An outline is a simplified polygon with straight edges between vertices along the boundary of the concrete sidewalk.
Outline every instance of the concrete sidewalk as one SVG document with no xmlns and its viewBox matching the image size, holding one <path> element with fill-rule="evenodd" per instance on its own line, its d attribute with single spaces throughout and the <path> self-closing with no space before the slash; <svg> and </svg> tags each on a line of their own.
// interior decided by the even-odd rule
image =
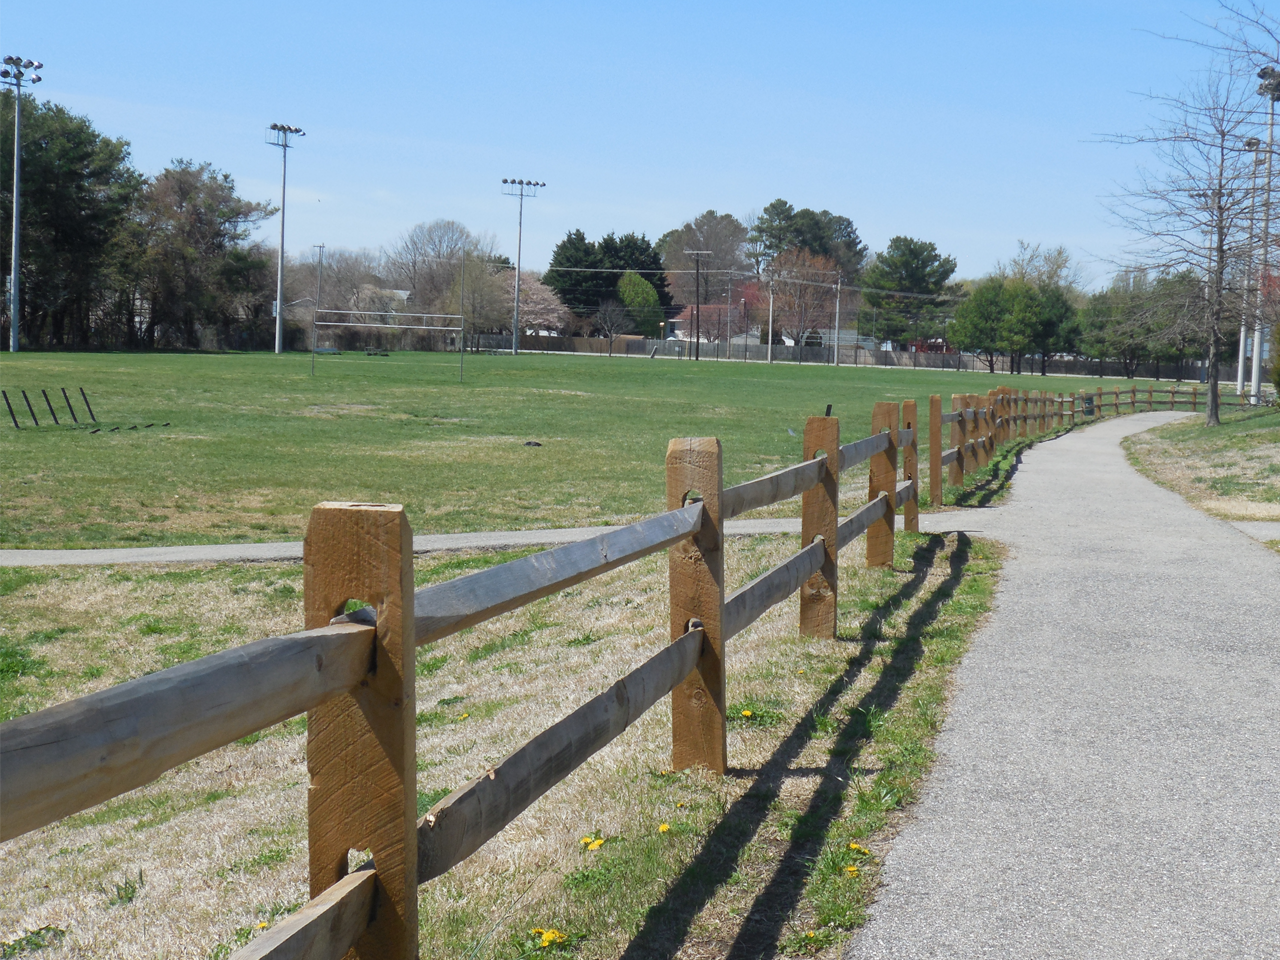
<svg viewBox="0 0 1280 960">
<path fill-rule="evenodd" d="M 176 564 L 214 562 L 235 562 L 302 561 L 304 545 L 300 542 L 278 542 L 131 548 L 98 548 L 71 550 L 0 550 L 0 567 L 71 565 L 102 565 L 144 563 Z M 588 527 L 415 536 L 413 540 L 415 554 L 477 549 L 512 549 L 531 546 L 551 546 L 585 540 L 620 528 L 616 526 Z M 935 532 L 959 529 L 977 530 L 981 528 L 986 511 L 957 511 L 921 515 L 921 532 Z M 749 536 L 765 534 L 800 534 L 800 519 L 729 520 L 725 525 L 726 536 Z"/>
<path fill-rule="evenodd" d="M 1010 547 L 992 616 L 957 669 L 954 700 L 937 744 L 938 761 L 884 864 L 882 888 L 868 924 L 849 942 L 845 960 L 932 958 L 1259 958 L 1280 956 L 1280 556 L 1143 478 L 1126 463 L 1119 439 L 1182 414 L 1150 413 L 1105 422 L 1028 450 L 1005 506 L 984 513 L 984 532 Z"/>
</svg>

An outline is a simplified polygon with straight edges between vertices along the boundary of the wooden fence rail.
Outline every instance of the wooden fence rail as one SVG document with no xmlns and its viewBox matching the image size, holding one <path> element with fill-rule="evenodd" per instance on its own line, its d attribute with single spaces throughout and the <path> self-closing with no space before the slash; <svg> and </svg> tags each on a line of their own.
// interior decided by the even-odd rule
<svg viewBox="0 0 1280 960">
<path fill-rule="evenodd" d="M 915 402 L 875 404 L 871 436 L 841 445 L 836 418 L 811 417 L 805 427 L 804 462 L 725 489 L 719 441 L 708 438 L 672 440 L 667 459 L 667 512 L 581 542 L 561 546 L 412 592 L 410 533 L 402 508 L 393 505 L 322 504 L 313 512 L 306 547 L 306 610 L 312 629 L 250 643 L 0 724 L 0 839 L 13 838 L 145 784 L 181 763 L 308 710 L 311 901 L 238 951 L 235 958 L 413 957 L 416 949 L 416 885 L 438 877 L 470 855 L 668 694 L 672 696 L 672 766 L 726 769 L 725 644 L 773 606 L 799 593 L 801 634 L 834 637 L 838 552 L 865 534 L 867 566 L 892 564 L 897 510 L 906 530 L 916 530 L 920 489 L 917 438 L 927 436 L 931 497 L 940 503 L 944 466 L 954 484 L 987 461 L 1005 441 L 1076 423 L 1083 410 L 1071 399 L 1000 389 L 985 396 L 955 395 L 949 413 L 931 396 L 928 433 L 917 423 Z M 415 700 L 412 650 L 663 549 L 668 551 L 672 640 L 645 663 L 417 818 L 413 720 Z M 726 598 L 723 583 L 723 521 L 795 496 L 803 497 L 802 544 L 798 552 Z M 839 473 L 868 462 L 868 498 L 842 521 L 839 516 Z M 348 864 L 347 850 L 368 848 L 375 854 L 366 865 Z M 951 447 L 942 450 L 942 426 L 951 425 Z M 351 613 L 341 612 L 353 598 L 369 604 Z"/>
</svg>

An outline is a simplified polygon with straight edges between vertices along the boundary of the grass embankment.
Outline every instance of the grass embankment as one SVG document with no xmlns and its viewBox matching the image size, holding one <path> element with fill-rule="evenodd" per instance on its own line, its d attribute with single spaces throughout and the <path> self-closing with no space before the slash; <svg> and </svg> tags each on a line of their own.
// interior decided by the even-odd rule
<svg viewBox="0 0 1280 960">
<path fill-rule="evenodd" d="M 466 383 L 458 384 L 456 354 L 321 357 L 311 378 L 309 355 L 21 354 L 0 354 L 0 381 L 21 410 L 25 429 L 0 424 L 0 546 L 55 548 L 300 539 L 311 507 L 324 500 L 405 503 L 415 533 L 440 533 L 626 522 L 662 509 L 666 442 L 675 436 L 718 436 L 724 448 L 727 485 L 799 461 L 804 420 L 831 405 L 847 440 L 867 435 L 873 402 L 915 398 L 925 418 L 929 394 L 983 393 L 1001 384 L 1058 391 L 1095 387 L 1097 379 L 1018 377 L 936 371 L 536 355 L 467 357 Z M 101 424 L 95 435 L 89 425 L 53 427 L 38 390 L 45 388 L 61 404 L 61 386 L 67 386 L 82 420 L 87 419 L 75 388 L 85 386 Z M 17 390 L 31 394 L 43 426 L 31 429 Z M 776 515 L 798 515 L 798 500 L 774 510 Z M 863 475 L 851 472 L 846 481 L 852 493 Z"/>
<path fill-rule="evenodd" d="M 1196 507 L 1225 520 L 1259 520 L 1280 521 L 1280 408 L 1265 409 L 1223 416 L 1220 428 L 1205 428 L 1201 418 L 1171 424 L 1129 437 L 1124 442 L 1129 461 L 1148 478 L 1179 494 Z"/>
<path fill-rule="evenodd" d="M 944 712 L 948 673 L 989 602 L 997 561 L 992 547 L 963 537 L 901 536 L 894 570 L 864 570 L 855 546 L 842 557 L 840 639 L 819 642 L 795 637 L 796 600 L 774 609 L 730 644 L 731 774 L 669 773 L 670 708 L 660 705 L 463 865 L 421 890 L 422 957 L 501 957 L 563 953 L 596 957 L 723 953 L 732 942 L 746 955 L 832 951 L 844 932 L 861 922 L 900 808 L 915 796 Z M 41 956 L 223 957 L 306 899 L 305 720 L 300 718 L 189 763 L 147 787 L 9 843 L 0 862 L 0 943 L 49 941 Z M 643 661 L 666 642 L 666 559 L 659 555 L 418 651 L 419 807 L 426 807 Z M 0 610 L 25 632 L 7 638 L 9 660 L 26 666 L 6 674 L 3 708 L 9 714 L 96 689 L 249 638 L 291 628 L 301 620 L 301 568 L 283 565 L 219 566 L 179 571 L 142 567 L 9 571 Z M 728 544 L 729 588 L 745 583 L 795 550 L 796 537 L 759 537 Z M 489 555 L 418 560 L 418 582 L 445 579 L 506 557 Z M 545 947 L 535 929 L 561 931 Z"/>
</svg>

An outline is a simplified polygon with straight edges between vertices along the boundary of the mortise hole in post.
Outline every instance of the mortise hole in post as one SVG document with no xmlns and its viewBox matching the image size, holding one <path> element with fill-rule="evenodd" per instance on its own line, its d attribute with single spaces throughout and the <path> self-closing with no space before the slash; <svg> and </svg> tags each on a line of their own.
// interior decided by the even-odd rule
<svg viewBox="0 0 1280 960">
<path fill-rule="evenodd" d="M 347 857 L 347 869 L 344 875 L 348 875 L 357 870 L 372 859 L 372 851 L 369 849 L 360 850 L 355 848 L 350 848 Z"/>
<path fill-rule="evenodd" d="M 703 502 L 703 497 L 700 492 L 695 489 L 691 489 L 685 493 L 682 499 L 682 506 L 686 506 L 695 502 Z"/>
</svg>

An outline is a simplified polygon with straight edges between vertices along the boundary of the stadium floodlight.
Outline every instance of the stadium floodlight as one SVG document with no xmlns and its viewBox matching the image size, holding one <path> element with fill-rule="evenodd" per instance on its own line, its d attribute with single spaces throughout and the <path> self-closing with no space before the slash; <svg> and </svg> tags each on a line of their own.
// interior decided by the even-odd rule
<svg viewBox="0 0 1280 960">
<path fill-rule="evenodd" d="M 13 87 L 15 91 L 14 173 L 11 251 L 11 270 L 8 295 L 10 322 L 10 351 L 16 353 L 19 349 L 19 305 L 20 205 L 21 130 L 21 108 L 22 86 L 24 79 L 31 85 L 41 82 L 42 78 L 36 73 L 28 79 L 25 71 L 44 68 L 41 62 L 14 56 L 5 56 L 3 62 L 11 68 L 0 72 L 0 83 Z"/>
<path fill-rule="evenodd" d="M 305 136 L 305 132 L 298 127 L 284 124 L 272 123 L 268 129 L 275 134 L 267 138 L 268 144 L 278 147 L 282 150 L 282 184 L 280 214 L 280 244 L 278 254 L 278 269 L 276 298 L 274 307 L 275 319 L 275 353 L 279 354 L 283 352 L 283 318 L 284 312 L 283 289 L 283 267 L 285 236 L 285 201 L 287 178 L 287 151 L 292 146 L 289 142 L 289 136 Z"/>
<path fill-rule="evenodd" d="M 512 355 L 518 354 L 519 320 L 519 305 L 522 240 L 523 200 L 527 197 L 536 197 L 538 188 L 547 186 L 545 182 L 510 178 L 504 178 L 502 182 L 504 186 L 503 194 L 519 197 L 518 237 L 512 339 Z"/>
</svg>

